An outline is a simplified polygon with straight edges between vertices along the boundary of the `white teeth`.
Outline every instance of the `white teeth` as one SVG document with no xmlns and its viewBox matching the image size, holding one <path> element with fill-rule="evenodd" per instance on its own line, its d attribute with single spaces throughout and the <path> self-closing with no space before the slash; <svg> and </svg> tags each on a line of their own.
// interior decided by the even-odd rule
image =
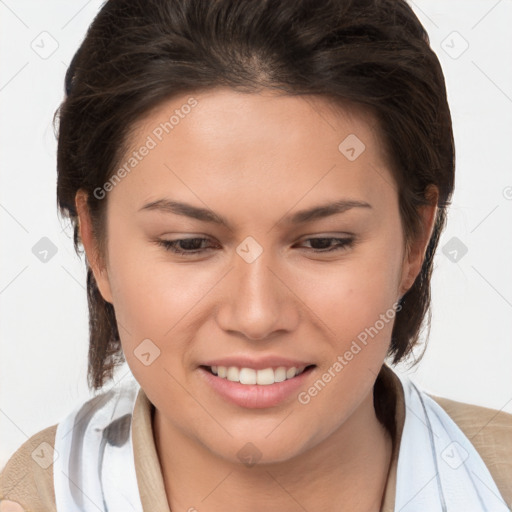
<svg viewBox="0 0 512 512">
<path fill-rule="evenodd" d="M 239 373 L 240 373 L 237 367 L 228 367 L 227 370 L 227 378 L 228 380 L 236 382 L 239 381 Z"/>
<path fill-rule="evenodd" d="M 278 367 L 274 372 L 274 382 L 281 382 L 285 380 L 286 380 L 286 368 L 284 367 Z"/>
<path fill-rule="evenodd" d="M 274 369 L 270 367 L 268 368 L 257 370 L 245 367 L 241 368 L 236 367 L 212 366 L 211 369 L 214 374 L 231 381 L 243 384 L 248 384 L 268 385 L 284 381 L 292 378 L 304 371 L 305 366 L 287 368 L 282 366 Z"/>
<path fill-rule="evenodd" d="M 257 373 L 254 369 L 246 368 L 241 368 L 238 372 L 238 368 L 234 367 L 230 367 L 230 371 L 233 368 L 234 368 L 239 375 L 239 379 L 236 379 L 242 384 L 256 384 L 257 382 Z"/>
<path fill-rule="evenodd" d="M 275 381 L 275 372 L 272 368 L 269 368 L 265 369 L 259 370 L 256 372 L 256 384 L 262 385 L 266 385 L 273 384 Z"/>
<path fill-rule="evenodd" d="M 289 379 L 295 376 L 297 368 L 296 367 L 292 367 L 288 369 L 287 368 L 286 374 L 286 378 Z"/>
</svg>

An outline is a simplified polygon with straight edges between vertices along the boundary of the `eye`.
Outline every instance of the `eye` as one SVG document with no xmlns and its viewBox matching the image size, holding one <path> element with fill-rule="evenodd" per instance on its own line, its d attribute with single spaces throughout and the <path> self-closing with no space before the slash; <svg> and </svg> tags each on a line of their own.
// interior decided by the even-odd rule
<svg viewBox="0 0 512 512">
<path fill-rule="evenodd" d="M 190 238 L 171 240 L 167 240 L 161 239 L 157 241 L 158 245 L 163 246 L 167 250 L 178 254 L 185 255 L 191 255 L 203 253 L 205 248 L 201 248 L 202 243 L 210 241 L 208 238 L 196 237 L 194 238 Z"/>
<path fill-rule="evenodd" d="M 161 239 L 157 240 L 158 245 L 162 246 L 166 250 L 178 254 L 186 256 L 190 256 L 203 253 L 214 247 L 204 247 L 204 243 L 212 242 L 209 238 L 199 237 L 170 240 Z M 315 253 L 324 253 L 343 250 L 353 245 L 354 237 L 339 238 L 335 237 L 316 237 L 305 239 L 304 242 L 312 244 L 311 251 Z M 334 246 L 330 245 L 333 241 L 337 242 Z"/>
<path fill-rule="evenodd" d="M 314 238 L 309 238 L 304 240 L 304 242 L 308 242 L 313 244 L 318 246 L 316 250 L 313 246 L 312 248 L 313 252 L 318 253 L 323 253 L 341 250 L 352 245 L 354 241 L 353 237 L 340 238 L 334 237 L 316 237 Z M 338 243 L 336 245 L 329 247 L 332 241 L 337 241 Z"/>
</svg>

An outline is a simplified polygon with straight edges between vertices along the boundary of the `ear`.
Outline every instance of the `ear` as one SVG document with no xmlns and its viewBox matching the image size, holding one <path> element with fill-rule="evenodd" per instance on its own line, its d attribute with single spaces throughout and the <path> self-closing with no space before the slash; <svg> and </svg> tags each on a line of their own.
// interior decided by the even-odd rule
<svg viewBox="0 0 512 512">
<path fill-rule="evenodd" d="M 99 290 L 104 300 L 112 304 L 113 302 L 106 264 L 102 259 L 99 253 L 97 242 L 93 234 L 90 214 L 87 202 L 87 193 L 84 189 L 79 189 L 75 197 L 75 204 L 78 216 L 80 238 L 84 247 L 88 261 L 95 278 Z"/>
<path fill-rule="evenodd" d="M 433 230 L 435 223 L 439 193 L 438 189 L 433 185 L 429 185 L 426 192 L 426 196 L 430 203 L 419 208 L 419 212 L 421 219 L 421 231 L 420 235 L 406 246 L 403 262 L 401 283 L 399 289 L 399 297 L 402 297 L 412 286 L 422 267 L 426 252 Z"/>
</svg>

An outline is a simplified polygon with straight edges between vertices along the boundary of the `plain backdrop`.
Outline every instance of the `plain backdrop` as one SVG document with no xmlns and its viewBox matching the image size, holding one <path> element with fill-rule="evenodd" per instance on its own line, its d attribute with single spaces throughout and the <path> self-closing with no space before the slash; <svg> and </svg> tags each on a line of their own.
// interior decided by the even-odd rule
<svg viewBox="0 0 512 512">
<path fill-rule="evenodd" d="M 56 215 L 56 143 L 51 119 L 63 96 L 64 73 L 87 28 L 102 4 L 99 0 L 81 1 L 0 0 L 0 182 L 0 259 L 0 469 L 15 450 L 31 435 L 59 421 L 77 405 L 92 395 L 86 386 L 88 327 L 84 261 L 74 254 L 71 228 Z M 416 0 L 410 4 L 428 32 L 445 74 L 456 142 L 456 186 L 447 226 L 438 248 L 432 285 L 432 325 L 426 355 L 414 369 L 399 368 L 429 393 L 512 412 L 512 82 L 511 0 Z M 55 247 L 45 263 L 36 255 L 41 244 Z"/>
</svg>

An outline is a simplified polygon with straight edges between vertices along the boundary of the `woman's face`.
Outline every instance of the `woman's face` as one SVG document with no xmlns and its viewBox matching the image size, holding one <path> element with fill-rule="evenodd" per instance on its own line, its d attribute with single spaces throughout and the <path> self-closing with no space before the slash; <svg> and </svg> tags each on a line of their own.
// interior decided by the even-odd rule
<svg viewBox="0 0 512 512">
<path fill-rule="evenodd" d="M 389 347 L 397 300 L 411 285 L 421 267 L 423 247 L 416 257 L 404 257 L 404 243 L 396 188 L 369 116 L 344 113 L 322 98 L 237 93 L 227 88 L 181 96 L 165 103 L 138 124 L 130 152 L 119 165 L 118 179 L 95 194 L 107 202 L 108 257 L 105 271 L 94 270 L 103 297 L 114 305 L 124 352 L 132 372 L 154 405 L 164 424 L 225 459 L 239 462 L 242 450 L 258 450 L 263 461 L 282 461 L 300 455 L 348 424 L 364 409 L 372 408 L 372 387 Z M 229 358 L 225 366 L 245 367 L 243 380 L 258 376 L 257 369 L 315 365 L 302 375 L 276 384 L 245 384 L 222 380 L 202 367 Z M 174 247 L 190 254 L 177 254 L 162 243 L 188 238 Z M 274 372 L 259 372 L 260 378 L 283 378 L 282 370 Z M 334 203 L 354 201 L 352 208 L 327 208 Z"/>
</svg>

